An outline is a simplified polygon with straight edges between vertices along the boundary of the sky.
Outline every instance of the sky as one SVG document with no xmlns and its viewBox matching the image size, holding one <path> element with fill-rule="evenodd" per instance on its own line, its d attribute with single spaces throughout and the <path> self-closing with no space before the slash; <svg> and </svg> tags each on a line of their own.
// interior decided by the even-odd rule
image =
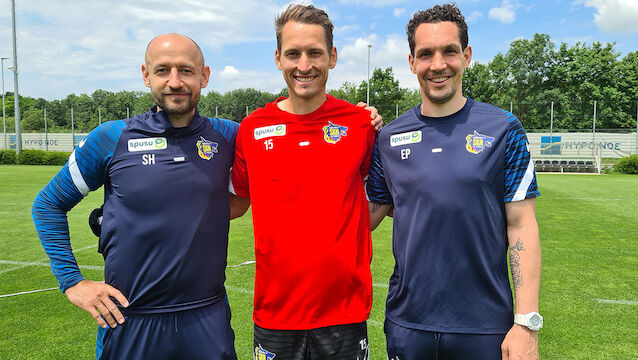
<svg viewBox="0 0 638 360">
<path fill-rule="evenodd" d="M 98 89 L 116 92 L 122 90 L 147 90 L 142 81 L 141 68 L 147 43 L 157 35 L 169 32 L 183 33 L 199 44 L 212 71 L 211 81 L 203 93 L 210 91 L 224 92 L 239 88 L 254 88 L 275 93 L 285 87 L 285 81 L 273 62 L 276 43 L 273 24 L 274 17 L 286 8 L 288 1 L 266 0 L 68 0 L 62 1 L 40 0 L 15 0 L 16 14 L 19 91 L 20 95 L 51 100 L 64 98 L 70 94 L 90 94 Z M 603 43 L 616 42 L 615 49 L 623 56 L 638 49 L 638 0 L 456 0 L 457 4 L 466 18 L 469 29 L 469 42 L 473 50 L 473 62 L 488 63 L 497 53 L 506 53 L 511 42 L 518 39 L 531 39 L 535 33 L 548 33 L 555 45 L 599 42 Z M 418 89 L 418 81 L 408 68 L 409 49 L 405 33 L 405 26 L 414 12 L 442 3 L 435 1 L 375 0 L 336 0 L 332 1 L 299 1 L 326 10 L 335 26 L 334 39 L 338 54 L 338 64 L 329 74 L 328 89 L 337 89 L 346 81 L 358 84 L 368 77 L 368 44 L 370 44 L 370 69 L 391 67 L 402 88 Z M 0 57 L 13 58 L 11 0 L 0 0 Z M 4 82 L 6 91 L 14 91 L 13 72 L 7 69 L 13 65 L 13 59 L 5 60 Z"/>
</svg>

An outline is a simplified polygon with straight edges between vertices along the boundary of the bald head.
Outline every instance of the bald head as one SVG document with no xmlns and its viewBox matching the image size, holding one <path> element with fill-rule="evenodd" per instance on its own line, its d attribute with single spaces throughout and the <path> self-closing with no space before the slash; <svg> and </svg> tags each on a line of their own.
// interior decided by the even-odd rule
<svg viewBox="0 0 638 360">
<path fill-rule="evenodd" d="M 145 85 L 150 88 L 152 97 L 159 109 L 167 113 L 172 124 L 176 127 L 186 126 L 190 122 L 200 98 L 201 90 L 207 86 L 210 75 L 210 68 L 204 64 L 204 59 L 200 48 L 193 40 L 183 35 L 171 33 L 158 36 L 149 42 L 145 54 L 145 62 L 141 68 Z"/>
<path fill-rule="evenodd" d="M 169 33 L 160 35 L 152 39 L 147 46 L 145 53 L 145 63 L 147 67 L 150 67 L 152 62 L 155 58 L 155 54 L 163 52 L 169 52 L 180 53 L 189 56 L 194 62 L 202 67 L 205 65 L 203 54 L 198 44 L 187 36 L 175 33 Z"/>
</svg>

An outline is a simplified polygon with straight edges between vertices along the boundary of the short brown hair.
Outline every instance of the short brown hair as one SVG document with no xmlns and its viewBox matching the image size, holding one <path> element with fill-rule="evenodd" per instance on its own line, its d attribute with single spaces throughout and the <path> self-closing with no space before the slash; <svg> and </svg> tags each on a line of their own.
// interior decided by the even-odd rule
<svg viewBox="0 0 638 360">
<path fill-rule="evenodd" d="M 289 21 L 293 21 L 304 24 L 310 24 L 319 25 L 323 27 L 329 54 L 333 46 L 333 29 L 334 27 L 326 12 L 323 10 L 316 8 L 312 5 L 290 4 L 285 11 L 278 15 L 275 19 L 275 26 L 277 42 L 277 49 L 281 50 L 282 33 L 284 25 Z"/>
<path fill-rule="evenodd" d="M 415 13 L 406 27 L 406 31 L 410 48 L 411 55 L 414 55 L 415 43 L 415 32 L 418 26 L 424 23 L 437 23 L 445 21 L 448 21 L 456 23 L 459 33 L 459 40 L 464 51 L 468 44 L 468 27 L 462 14 L 456 4 L 452 3 L 451 4 L 437 5 L 429 9 Z"/>
</svg>

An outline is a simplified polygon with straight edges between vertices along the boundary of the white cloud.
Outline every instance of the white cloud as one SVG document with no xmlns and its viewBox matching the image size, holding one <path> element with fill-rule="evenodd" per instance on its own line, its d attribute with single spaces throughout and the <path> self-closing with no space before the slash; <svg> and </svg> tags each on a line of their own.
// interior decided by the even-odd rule
<svg viewBox="0 0 638 360">
<path fill-rule="evenodd" d="M 226 66 L 222 71 L 218 73 L 214 70 L 212 72 L 212 79 L 207 89 L 209 91 L 225 92 L 230 90 L 250 87 L 269 92 L 276 93 L 287 86 L 280 73 L 273 64 L 274 71 L 265 72 L 261 71 L 236 69 L 232 66 Z"/>
<path fill-rule="evenodd" d="M 333 33 L 334 36 L 345 34 L 350 32 L 357 31 L 360 29 L 359 25 L 355 24 L 351 25 L 335 26 Z"/>
<path fill-rule="evenodd" d="M 367 79 L 367 64 L 368 44 L 372 44 L 370 59 L 370 74 L 376 68 L 383 68 L 392 67 L 395 78 L 399 80 L 401 87 L 414 89 L 418 88 L 418 81 L 409 69 L 408 61 L 409 47 L 404 34 L 390 34 L 381 40 L 377 35 L 373 34 L 365 38 L 358 38 L 345 45 L 339 54 L 339 62 L 335 69 L 330 72 L 330 76 L 328 84 L 328 89 L 335 89 L 340 87 L 344 81 L 348 81 L 357 85 Z"/>
<path fill-rule="evenodd" d="M 233 66 L 226 65 L 220 75 L 220 77 L 225 80 L 229 80 L 236 79 L 239 75 L 239 71 Z"/>
<path fill-rule="evenodd" d="M 280 0 L 232 0 L 206 1 L 188 0 L 181 2 L 178 8 L 172 0 L 141 0 L 134 2 L 69 0 L 62 2 L 53 2 L 46 0 L 31 0 L 17 4 L 16 11 L 17 42 L 20 77 L 20 92 L 27 96 L 43 97 L 49 99 L 62 98 L 71 93 L 90 93 L 99 88 L 112 91 L 127 90 L 144 90 L 140 69 L 146 45 L 154 36 L 168 32 L 182 33 L 194 39 L 202 48 L 208 63 L 225 47 L 237 44 L 274 41 L 273 18 L 281 9 Z M 11 20 L 9 11 L 1 11 L 0 16 L 0 39 L 11 39 Z M 12 56 L 11 41 L 1 41 L 0 46 L 0 56 Z M 246 16 L 246 12 L 258 12 L 259 16 Z M 6 81 L 7 91 L 12 91 L 13 86 Z"/>
<path fill-rule="evenodd" d="M 406 10 L 405 8 L 395 8 L 393 11 L 393 15 L 398 18 L 403 14 L 407 11 Z"/>
<path fill-rule="evenodd" d="M 346 5 L 362 5 L 376 7 L 383 7 L 396 5 L 408 2 L 405 0 L 339 0 L 340 3 Z"/>
<path fill-rule="evenodd" d="M 483 17 L 483 13 L 482 12 L 478 10 L 473 10 L 466 18 L 467 22 L 473 22 Z"/>
<path fill-rule="evenodd" d="M 516 20 L 516 15 L 514 11 L 515 9 L 515 4 L 508 0 L 503 0 L 503 1 L 500 7 L 494 7 L 489 10 L 488 15 L 489 18 L 499 21 L 503 23 L 512 23 Z"/>
<path fill-rule="evenodd" d="M 591 7 L 596 9 L 594 16 L 594 22 L 598 28 L 607 33 L 631 33 L 638 32 L 638 1 L 634 0 L 581 0 L 577 2 L 587 7 Z"/>
</svg>

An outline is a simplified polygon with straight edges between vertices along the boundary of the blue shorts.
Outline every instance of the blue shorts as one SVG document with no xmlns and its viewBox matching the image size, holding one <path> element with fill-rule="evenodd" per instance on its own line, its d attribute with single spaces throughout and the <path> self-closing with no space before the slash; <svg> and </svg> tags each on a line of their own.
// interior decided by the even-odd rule
<svg viewBox="0 0 638 360">
<path fill-rule="evenodd" d="M 120 359 L 152 359 L 156 360 L 203 359 L 232 360 L 237 359 L 234 347 L 234 333 L 230 325 L 230 309 L 226 300 L 222 300 L 208 306 L 183 311 L 159 314 L 137 315 L 125 315 L 126 321 L 115 328 L 99 329 L 98 334 L 96 352 L 96 358 L 101 360 Z"/>
<path fill-rule="evenodd" d="M 434 332 L 402 327 L 386 319 L 384 329 L 386 334 L 387 350 L 387 356 L 389 360 L 412 360 L 416 359 L 423 360 L 464 360 L 468 359 L 497 360 L 502 360 L 501 346 L 506 334 L 471 334 Z"/>
</svg>

